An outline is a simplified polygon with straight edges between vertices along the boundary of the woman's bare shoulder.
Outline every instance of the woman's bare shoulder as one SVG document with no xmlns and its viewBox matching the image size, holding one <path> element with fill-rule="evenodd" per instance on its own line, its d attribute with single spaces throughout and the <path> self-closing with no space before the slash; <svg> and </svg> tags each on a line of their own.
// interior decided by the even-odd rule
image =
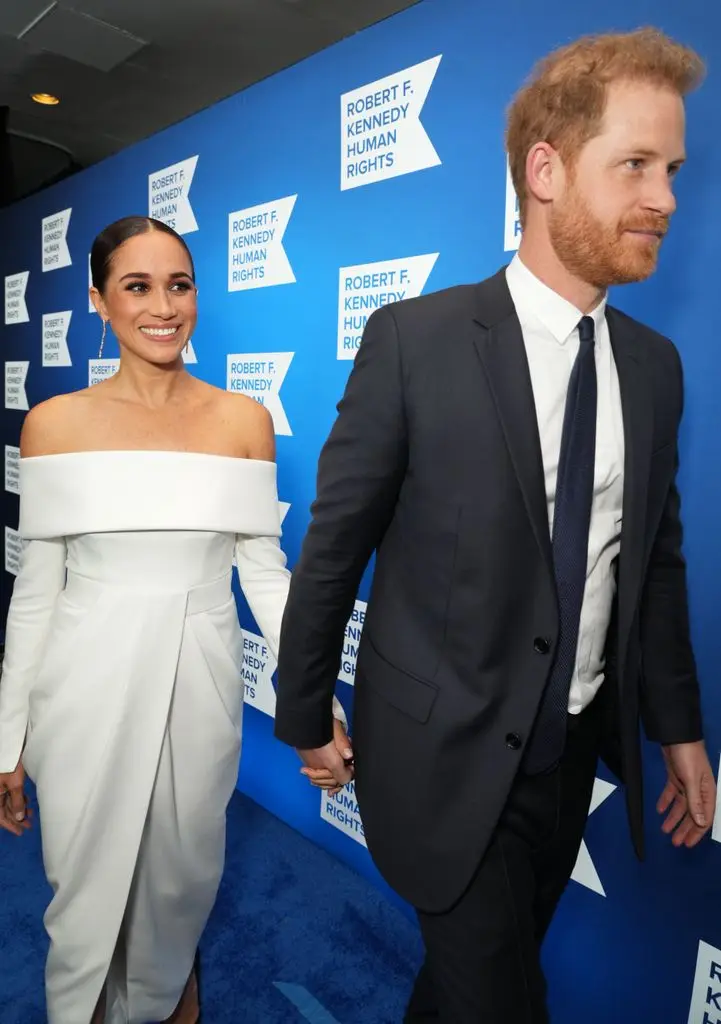
<svg viewBox="0 0 721 1024">
<path fill-rule="evenodd" d="M 55 396 L 37 404 L 26 414 L 21 432 L 20 449 L 22 458 L 63 452 L 77 448 L 76 440 L 87 413 L 91 389 L 87 388 L 76 392 Z"/>
<path fill-rule="evenodd" d="M 213 388 L 213 399 L 216 403 L 219 425 L 235 449 L 236 445 L 247 457 L 271 461 L 275 461 L 275 434 L 272 416 L 266 407 L 248 396 Z"/>
</svg>

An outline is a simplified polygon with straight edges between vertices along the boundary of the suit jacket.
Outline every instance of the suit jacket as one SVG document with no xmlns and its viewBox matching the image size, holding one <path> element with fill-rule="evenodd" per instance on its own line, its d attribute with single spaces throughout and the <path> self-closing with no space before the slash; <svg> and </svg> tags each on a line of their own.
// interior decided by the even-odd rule
<svg viewBox="0 0 721 1024">
<path fill-rule="evenodd" d="M 431 912 L 449 907 L 469 883 L 496 825 L 524 751 L 553 661 L 559 625 L 541 450 L 532 387 L 521 329 L 503 271 L 478 285 L 457 287 L 385 307 L 371 315 L 333 429 L 321 455 L 311 523 L 291 583 L 279 654 L 276 736 L 299 749 L 318 747 L 331 740 L 331 705 L 347 623 L 364 569 L 375 550 L 376 564 L 357 664 L 354 715 L 357 796 L 369 850 L 388 883 L 413 905 Z M 661 743 L 691 742 L 702 738 L 699 692 L 690 640 L 677 488 L 677 436 L 683 401 L 682 365 L 672 342 L 609 306 L 607 319 L 620 385 L 626 439 L 622 531 L 606 678 L 602 686 L 608 762 L 624 778 L 632 837 L 639 856 L 643 854 L 640 716 L 648 737 Z"/>
</svg>

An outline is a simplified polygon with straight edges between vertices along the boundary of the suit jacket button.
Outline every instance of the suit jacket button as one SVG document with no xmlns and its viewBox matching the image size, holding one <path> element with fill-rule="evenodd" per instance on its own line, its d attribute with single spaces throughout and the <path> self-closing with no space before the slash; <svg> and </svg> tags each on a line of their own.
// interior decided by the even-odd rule
<svg viewBox="0 0 721 1024">
<path fill-rule="evenodd" d="M 522 746 L 522 742 L 521 738 L 518 734 L 514 733 L 509 733 L 506 737 L 506 744 L 509 749 L 514 750 L 518 750 Z"/>
<path fill-rule="evenodd" d="M 550 643 L 548 639 L 544 637 L 536 637 L 533 642 L 534 650 L 538 653 L 543 655 L 548 654 L 550 647 Z"/>
</svg>

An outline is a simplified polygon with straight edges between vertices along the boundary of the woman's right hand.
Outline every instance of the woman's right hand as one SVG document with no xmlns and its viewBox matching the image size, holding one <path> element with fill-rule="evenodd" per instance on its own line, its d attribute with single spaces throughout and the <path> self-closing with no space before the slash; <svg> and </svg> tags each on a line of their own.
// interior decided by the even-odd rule
<svg viewBox="0 0 721 1024">
<path fill-rule="evenodd" d="M 31 827 L 30 819 L 32 812 L 28 805 L 24 789 L 25 775 L 21 760 L 13 773 L 0 773 L 0 827 L 18 836 Z"/>
</svg>

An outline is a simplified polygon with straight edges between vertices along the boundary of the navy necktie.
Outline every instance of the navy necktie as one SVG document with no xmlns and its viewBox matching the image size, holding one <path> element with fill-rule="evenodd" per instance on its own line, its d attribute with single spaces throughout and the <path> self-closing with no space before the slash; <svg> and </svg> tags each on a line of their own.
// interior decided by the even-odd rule
<svg viewBox="0 0 721 1024">
<path fill-rule="evenodd" d="M 524 758 L 525 771 L 532 775 L 551 769 L 563 754 L 566 738 L 569 691 L 576 661 L 579 623 L 586 581 L 589 531 L 594 481 L 597 401 L 597 384 L 594 348 L 594 323 L 592 317 L 584 316 L 578 326 L 580 345 L 570 378 L 566 401 L 557 478 L 552 537 L 553 562 L 559 610 L 559 632 L 554 662 Z"/>
</svg>

